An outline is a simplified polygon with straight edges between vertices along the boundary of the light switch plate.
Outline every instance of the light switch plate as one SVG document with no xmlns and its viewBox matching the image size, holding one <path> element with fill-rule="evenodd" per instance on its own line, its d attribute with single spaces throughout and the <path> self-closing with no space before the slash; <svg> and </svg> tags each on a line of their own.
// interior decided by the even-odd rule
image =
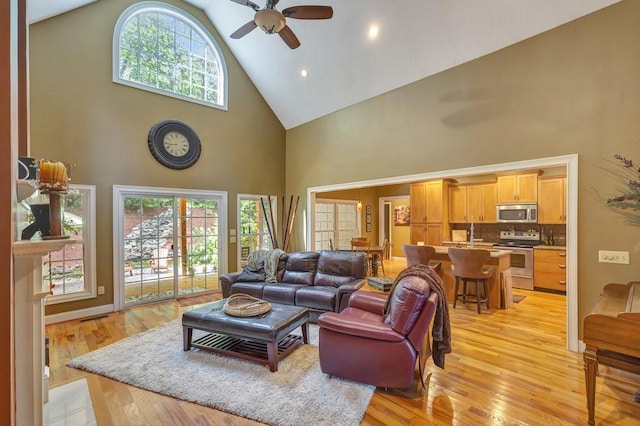
<svg viewBox="0 0 640 426">
<path fill-rule="evenodd" d="M 599 262 L 603 263 L 629 264 L 629 252 L 623 251 L 611 251 L 601 250 L 598 252 L 599 258 Z"/>
</svg>

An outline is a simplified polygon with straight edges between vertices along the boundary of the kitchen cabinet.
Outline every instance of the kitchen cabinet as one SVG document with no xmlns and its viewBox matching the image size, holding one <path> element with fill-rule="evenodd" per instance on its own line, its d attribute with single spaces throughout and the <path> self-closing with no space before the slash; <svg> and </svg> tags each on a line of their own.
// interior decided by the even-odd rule
<svg viewBox="0 0 640 426">
<path fill-rule="evenodd" d="M 553 178 L 542 178 L 538 180 L 538 223 L 545 224 L 566 224 L 566 177 L 555 177 Z"/>
<path fill-rule="evenodd" d="M 481 185 L 469 185 L 467 188 L 467 217 L 470 222 L 472 217 L 475 223 L 496 223 L 496 211 L 497 195 L 496 184 L 483 184 Z"/>
<path fill-rule="evenodd" d="M 411 217 L 411 222 L 410 239 L 412 244 L 422 241 L 429 245 L 440 245 L 443 239 L 443 235 L 449 231 L 448 222 L 448 180 L 435 180 L 433 181 L 420 182 L 411 184 L 410 193 Z"/>
<path fill-rule="evenodd" d="M 410 187 L 410 219 L 411 223 L 426 223 L 426 191 L 424 182 L 417 183 L 412 183 Z"/>
<path fill-rule="evenodd" d="M 553 290 L 566 292 L 567 283 L 566 280 L 566 247 L 560 247 L 556 248 L 546 246 L 543 248 L 534 248 L 534 287 L 536 288 Z"/>
<path fill-rule="evenodd" d="M 423 241 L 425 245 L 434 246 L 441 246 L 443 239 L 443 224 L 411 224 L 410 237 L 411 244 L 416 244 Z"/>
<path fill-rule="evenodd" d="M 447 182 L 443 180 L 437 180 L 433 181 L 421 182 L 411 184 L 410 193 L 411 215 L 411 223 L 442 223 L 447 216 L 448 205 L 447 202 Z"/>
<path fill-rule="evenodd" d="M 506 175 L 498 176 L 497 181 L 497 203 L 514 203 L 537 202 L 537 185 L 538 173 L 526 173 L 528 174 Z"/>
<path fill-rule="evenodd" d="M 469 223 L 473 220 L 474 223 L 496 223 L 496 204 L 497 196 L 495 184 L 480 184 L 476 185 L 453 186 L 449 187 L 449 223 Z"/>
<path fill-rule="evenodd" d="M 450 223 L 467 223 L 467 186 L 450 186 L 448 190 L 449 192 L 449 216 L 448 218 Z"/>
</svg>

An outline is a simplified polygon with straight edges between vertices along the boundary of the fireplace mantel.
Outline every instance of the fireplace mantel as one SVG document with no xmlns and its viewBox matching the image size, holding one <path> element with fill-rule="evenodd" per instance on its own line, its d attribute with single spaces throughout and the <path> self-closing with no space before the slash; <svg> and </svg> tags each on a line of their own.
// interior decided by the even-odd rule
<svg viewBox="0 0 640 426">
<path fill-rule="evenodd" d="M 62 249 L 65 245 L 79 243 L 76 239 L 54 239 L 56 240 L 16 241 L 13 245 L 15 311 L 14 319 L 15 358 L 16 374 L 16 425 L 43 425 L 44 381 L 45 377 L 44 366 L 44 299 L 49 293 L 49 287 L 45 286 L 42 277 L 42 257 L 48 253 Z"/>
</svg>

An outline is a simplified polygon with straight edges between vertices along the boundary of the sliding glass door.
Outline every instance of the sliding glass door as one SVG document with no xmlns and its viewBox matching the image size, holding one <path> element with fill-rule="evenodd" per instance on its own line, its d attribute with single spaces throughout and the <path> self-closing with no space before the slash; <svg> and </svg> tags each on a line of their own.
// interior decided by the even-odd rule
<svg viewBox="0 0 640 426">
<path fill-rule="evenodd" d="M 226 237 L 222 235 L 226 227 L 226 193 L 207 191 L 190 191 L 116 186 L 114 190 L 114 215 L 118 230 L 114 238 L 114 275 L 118 283 L 116 304 L 122 307 L 214 291 L 219 289 L 218 278 L 222 268 L 226 269 Z"/>
</svg>

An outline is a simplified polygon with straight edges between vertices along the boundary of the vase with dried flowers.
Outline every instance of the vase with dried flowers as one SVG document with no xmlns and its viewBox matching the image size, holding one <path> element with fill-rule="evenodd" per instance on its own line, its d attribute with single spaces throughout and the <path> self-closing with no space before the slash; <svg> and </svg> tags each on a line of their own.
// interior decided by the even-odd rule
<svg viewBox="0 0 640 426">
<path fill-rule="evenodd" d="M 628 223 L 635 225 L 640 225 L 640 168 L 635 165 L 632 160 L 622 156 L 617 153 L 614 157 L 616 161 L 611 163 L 616 167 L 604 170 L 619 182 L 620 186 L 616 189 L 621 193 L 611 198 L 607 198 L 606 205 L 615 212 L 623 215 Z"/>
</svg>

